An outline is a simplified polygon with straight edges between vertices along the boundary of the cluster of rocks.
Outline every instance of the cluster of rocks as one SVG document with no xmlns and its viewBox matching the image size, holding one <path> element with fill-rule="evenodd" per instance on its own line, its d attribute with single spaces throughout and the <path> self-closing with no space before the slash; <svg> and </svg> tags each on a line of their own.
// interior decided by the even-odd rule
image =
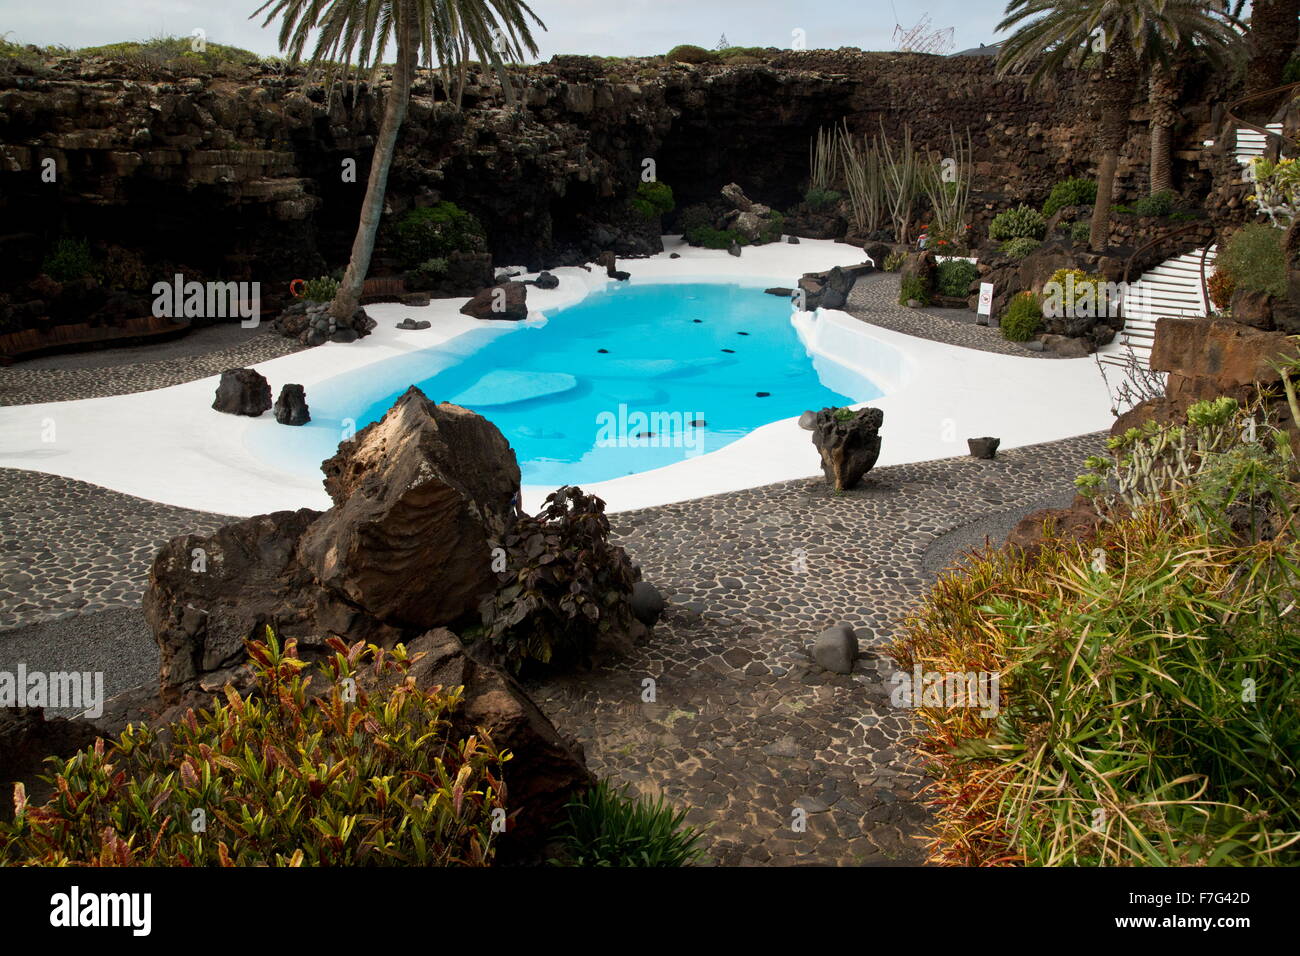
<svg viewBox="0 0 1300 956">
<path fill-rule="evenodd" d="M 813 433 L 812 440 L 820 455 L 823 473 L 828 483 L 837 491 L 845 491 L 857 486 L 864 475 L 874 467 L 878 459 L 881 446 L 879 430 L 883 423 L 883 410 L 868 407 L 857 410 L 841 408 L 826 408 L 817 412 L 807 411 L 800 417 L 799 425 Z"/>
<path fill-rule="evenodd" d="M 216 411 L 228 414 L 257 417 L 273 407 L 276 421 L 281 424 L 297 426 L 304 425 L 311 420 L 303 386 L 299 384 L 287 384 L 282 387 L 280 395 L 272 406 L 272 391 L 268 380 L 253 368 L 227 369 L 222 372 L 212 407 Z"/>
<path fill-rule="evenodd" d="M 847 304 L 849 296 L 859 278 L 875 270 L 869 262 L 846 267 L 837 266 L 827 271 L 804 274 L 800 279 L 797 291 L 779 289 L 767 291 L 775 293 L 791 292 L 796 298 L 796 302 L 802 305 L 804 311 L 815 311 L 820 308 L 841 309 Z"/>
<path fill-rule="evenodd" d="M 326 342 L 351 343 L 369 334 L 378 325 L 362 308 L 358 308 L 347 321 L 337 320 L 330 312 L 331 303 L 320 303 L 300 300 L 281 312 L 272 324 L 275 330 L 308 346 L 317 346 Z"/>
</svg>

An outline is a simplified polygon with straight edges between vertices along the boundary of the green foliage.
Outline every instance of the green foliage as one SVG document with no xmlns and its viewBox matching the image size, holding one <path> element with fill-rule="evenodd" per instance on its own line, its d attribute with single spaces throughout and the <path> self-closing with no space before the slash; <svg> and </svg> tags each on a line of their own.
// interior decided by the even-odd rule
<svg viewBox="0 0 1300 956">
<path fill-rule="evenodd" d="M 258 689 L 246 698 L 227 685 L 224 702 L 185 717 L 160 734 L 146 726 L 130 726 L 114 744 L 101 741 L 67 760 L 49 759 L 56 793 L 44 807 L 28 806 L 22 784 L 15 788 L 16 819 L 0 826 L 0 863 L 28 865 L 293 866 L 488 865 L 493 857 L 493 811 L 505 808 L 500 769 L 508 754 L 498 754 L 486 738 L 452 739 L 448 717 L 461 704 L 461 689 L 420 691 L 406 672 L 411 663 L 403 646 L 391 651 L 329 639 L 330 655 L 319 668 L 329 688 L 318 694 L 291 639 L 283 649 L 268 628 L 267 641 L 247 644 Z M 193 823 L 202 817 L 206 828 L 196 833 Z"/>
<path fill-rule="evenodd" d="M 1027 237 L 1022 237 L 1004 242 L 1001 247 L 1001 254 L 1015 260 L 1023 259 L 1041 246 L 1041 241 Z"/>
<path fill-rule="evenodd" d="M 899 271 L 907 260 L 907 253 L 901 250 L 894 250 L 888 254 L 883 264 L 883 270 L 889 272 L 895 272 Z"/>
<path fill-rule="evenodd" d="M 170 37 L 160 36 L 145 41 L 121 42 L 77 50 L 78 57 L 94 57 L 107 60 L 116 60 L 141 70 L 163 69 L 181 73 L 218 72 L 235 68 L 255 68 L 261 66 L 261 56 L 250 51 L 209 41 L 203 44 L 203 49 L 196 51 L 194 37 Z"/>
<path fill-rule="evenodd" d="M 541 512 L 537 516 L 519 515 L 511 527 L 500 533 L 500 544 L 506 555 L 506 569 L 498 573 L 499 590 L 483 600 L 480 608 L 483 624 L 481 636 L 504 664 L 517 671 L 527 662 L 567 664 L 586 662 L 602 634 L 625 634 L 632 625 L 630 595 L 637 576 L 625 550 L 608 542 L 610 529 L 603 500 L 567 485 L 549 495 Z"/>
<path fill-rule="evenodd" d="M 822 212 L 835 207 L 843 198 L 841 192 L 831 189 L 810 188 L 805 194 L 804 199 L 809 208 L 814 212 Z"/>
<path fill-rule="evenodd" d="M 1095 180 L 1083 178 L 1070 178 L 1056 183 L 1042 209 L 1042 216 L 1049 218 L 1062 208 L 1069 206 L 1091 206 L 1096 202 L 1097 184 Z"/>
<path fill-rule="evenodd" d="M 411 267 L 432 258 L 444 258 L 455 252 L 479 253 L 486 250 L 486 235 L 477 217 L 448 201 L 442 201 L 432 206 L 415 208 L 407 212 L 396 227 L 398 252 L 406 265 Z"/>
<path fill-rule="evenodd" d="M 764 223 L 757 240 L 758 245 L 780 241 L 784 232 L 785 220 L 784 215 L 773 210 L 769 217 Z"/>
<path fill-rule="evenodd" d="M 990 239 L 997 241 L 1027 238 L 1042 240 L 1046 229 L 1046 221 L 1042 214 L 1028 205 L 1023 204 L 1018 207 L 1005 210 L 997 214 L 990 225 L 989 230 Z"/>
<path fill-rule="evenodd" d="M 1091 236 L 1091 225 L 1087 222 L 1078 222 L 1070 225 L 1069 234 L 1071 240 L 1074 244 L 1085 245 L 1089 243 Z"/>
<path fill-rule="evenodd" d="M 939 263 L 937 267 L 936 287 L 940 294 L 949 297 L 968 297 L 970 285 L 979 279 L 979 271 L 976 265 L 963 259 L 951 259 Z"/>
<path fill-rule="evenodd" d="M 1293 706 L 1300 688 L 1300 630 L 1287 621 L 1300 580 L 1300 550 L 1294 529 L 1300 494 L 1287 435 L 1267 424 L 1247 427 L 1259 410 L 1244 410 L 1228 398 L 1194 405 L 1184 426 L 1149 426 L 1111 441 L 1111 459 L 1097 456 L 1086 463 L 1095 476 L 1118 470 L 1147 475 L 1144 493 L 1113 513 L 1089 541 L 1048 532 L 1038 557 L 992 548 L 940 582 L 906 626 L 894 655 L 903 668 L 924 660 L 927 671 L 1001 673 L 1004 702 L 998 715 L 923 706 L 921 747 L 937 773 L 935 861 L 975 866 L 994 862 L 1060 866 L 1295 865 L 1300 862 L 1300 813 L 1293 756 L 1300 747 L 1300 712 Z"/>
<path fill-rule="evenodd" d="M 1286 296 L 1287 282 L 1286 260 L 1282 243 L 1285 233 L 1280 229 L 1268 225 L 1256 223 L 1243 226 L 1231 236 L 1216 263 L 1216 269 L 1226 271 L 1235 281 L 1238 288 L 1254 292 L 1268 293 L 1280 297 Z"/>
<path fill-rule="evenodd" d="M 839 422 L 844 422 L 849 421 L 855 418 L 857 413 L 852 408 L 844 407 L 834 409 L 833 415 L 834 419 Z"/>
<path fill-rule="evenodd" d="M 756 47 L 727 47 L 715 52 L 724 63 L 732 64 L 739 63 L 759 63 L 766 62 L 776 51 L 770 48 Z"/>
<path fill-rule="evenodd" d="M 1283 83 L 1288 84 L 1300 82 L 1300 52 L 1291 57 L 1284 69 L 1283 76 Z"/>
<path fill-rule="evenodd" d="M 695 65 L 706 64 L 715 64 L 721 62 L 719 54 L 695 45 L 686 44 L 676 46 L 665 55 L 668 63 L 683 63 Z"/>
<path fill-rule="evenodd" d="M 1171 216 L 1174 212 L 1179 198 L 1176 192 L 1166 190 L 1152 195 L 1142 197 L 1131 204 L 1115 206 L 1117 212 L 1138 217 L 1151 217 L 1166 218 Z"/>
<path fill-rule="evenodd" d="M 694 865 L 703 857 L 700 830 L 685 823 L 685 811 L 675 810 L 661 796 L 653 800 L 616 790 L 603 780 L 567 804 L 568 816 L 558 829 L 563 855 L 553 862 L 563 866 L 586 867 L 678 867 Z"/>
<path fill-rule="evenodd" d="M 1033 339 L 1042 328 L 1042 310 L 1037 297 L 1031 292 L 1022 292 L 1011 299 L 999 320 L 1004 339 L 1015 342 L 1024 342 Z"/>
<path fill-rule="evenodd" d="M 692 238 L 692 233 L 699 234 L 701 230 L 714 228 L 716 217 L 712 209 L 705 204 L 695 203 L 682 209 L 678 217 L 677 227 L 689 243 L 699 245 Z"/>
<path fill-rule="evenodd" d="M 318 278 L 304 281 L 303 298 L 311 302 L 319 303 L 332 302 L 337 294 L 340 283 L 336 280 L 326 275 Z"/>
<path fill-rule="evenodd" d="M 674 209 L 675 203 L 672 189 L 666 184 L 655 181 L 639 183 L 636 196 L 631 200 L 631 206 L 638 215 L 647 220 L 655 220 Z"/>
<path fill-rule="evenodd" d="M 922 307 L 930 304 L 931 291 L 925 282 L 918 276 L 913 275 L 903 278 L 900 284 L 899 304 L 906 306 L 910 300 L 918 301 Z"/>
<path fill-rule="evenodd" d="M 426 288 L 434 285 L 444 277 L 448 270 L 448 262 L 446 258 L 437 257 L 426 260 L 412 269 L 408 275 L 415 288 Z"/>
<path fill-rule="evenodd" d="M 113 290 L 140 292 L 150 288 L 150 273 L 141 256 L 120 246 L 110 245 L 106 251 L 103 259 L 96 268 L 96 272 L 104 286 Z"/>
<path fill-rule="evenodd" d="M 51 250 L 42 263 L 41 271 L 57 281 L 62 282 L 77 280 L 95 272 L 95 263 L 87 241 L 82 239 L 61 238 L 55 242 Z"/>
<path fill-rule="evenodd" d="M 697 227 L 687 232 L 685 238 L 688 244 L 713 249 L 728 249 L 733 242 L 742 247 L 749 244 L 748 238 L 736 229 L 720 230 L 710 227 Z"/>
</svg>

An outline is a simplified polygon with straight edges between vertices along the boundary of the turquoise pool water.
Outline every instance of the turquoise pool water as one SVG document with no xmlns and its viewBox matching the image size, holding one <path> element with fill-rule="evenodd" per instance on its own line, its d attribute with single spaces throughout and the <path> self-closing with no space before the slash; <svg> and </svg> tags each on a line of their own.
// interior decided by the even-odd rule
<svg viewBox="0 0 1300 956">
<path fill-rule="evenodd" d="M 358 390 L 356 375 L 333 396 L 330 380 L 307 391 L 314 422 L 301 429 L 275 429 L 274 437 L 288 442 L 259 450 L 282 467 L 317 469 L 321 459 L 333 453 L 344 418 L 353 418 L 357 430 L 378 419 L 412 383 L 436 401 L 450 401 L 473 409 L 497 424 L 516 452 L 525 484 L 552 486 L 598 482 L 658 468 L 719 449 L 767 423 L 798 415 L 805 410 L 868 401 L 883 394 L 870 380 L 836 369 L 833 380 L 849 395 L 827 388 L 791 324 L 788 300 L 762 293 L 763 284 L 690 283 L 686 284 L 621 284 L 547 316 L 546 324 L 478 328 L 438 348 L 363 369 L 366 385 Z"/>
</svg>

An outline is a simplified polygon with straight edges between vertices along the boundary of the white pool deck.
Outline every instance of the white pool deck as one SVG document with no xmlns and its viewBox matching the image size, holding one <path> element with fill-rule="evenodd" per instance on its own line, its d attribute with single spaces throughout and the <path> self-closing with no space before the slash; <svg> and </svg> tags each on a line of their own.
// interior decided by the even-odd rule
<svg viewBox="0 0 1300 956">
<path fill-rule="evenodd" d="M 251 429 L 282 430 L 269 411 L 256 419 L 219 413 L 211 409 L 217 376 L 153 391 L 94 399 L 0 408 L 0 466 L 57 474 L 166 504 L 236 516 L 304 507 L 323 509 L 330 505 L 317 473 L 310 478 L 279 470 L 260 460 L 245 444 Z M 880 466 L 965 455 L 967 437 L 997 436 L 1005 450 L 1110 428 L 1109 399 L 1093 359 L 1051 360 L 1000 355 L 919 339 L 871 326 L 838 311 L 791 316 L 830 388 L 838 366 L 847 366 L 873 379 L 887 394 L 869 403 L 885 411 Z M 611 512 L 654 506 L 819 474 L 819 460 L 809 434 L 792 418 L 765 425 L 721 449 L 656 470 L 584 486 L 605 499 Z M 483 323 L 457 313 L 465 299 L 451 299 L 418 308 L 394 304 L 366 306 L 379 325 L 371 335 L 352 344 L 327 344 L 256 365 L 277 394 L 284 383 L 303 384 L 310 407 L 315 386 L 340 374 L 439 345 Z M 619 262 L 636 283 L 784 276 L 780 284 L 793 286 L 802 273 L 864 261 L 861 249 L 827 240 L 747 248 L 739 259 L 723 251 L 695 249 L 667 236 L 660 256 Z M 545 312 L 572 304 L 611 281 L 597 267 L 554 269 L 561 286 L 551 291 L 529 288 L 529 308 Z M 535 511 L 552 487 L 524 486 L 524 506 Z M 428 331 L 400 331 L 394 324 L 406 317 L 432 322 Z"/>
</svg>

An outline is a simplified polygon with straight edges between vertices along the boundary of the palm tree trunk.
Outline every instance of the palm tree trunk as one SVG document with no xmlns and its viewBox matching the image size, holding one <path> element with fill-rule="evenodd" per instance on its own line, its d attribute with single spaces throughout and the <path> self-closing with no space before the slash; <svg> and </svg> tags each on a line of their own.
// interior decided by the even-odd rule
<svg viewBox="0 0 1300 956">
<path fill-rule="evenodd" d="M 1117 39 L 1106 56 L 1108 61 L 1098 95 L 1100 111 L 1098 189 L 1092 217 L 1089 246 L 1093 252 L 1102 252 L 1108 245 L 1114 185 L 1120 151 L 1126 139 L 1136 68 L 1132 48 L 1125 41 Z"/>
<path fill-rule="evenodd" d="M 1172 132 L 1177 120 L 1177 102 L 1178 88 L 1173 71 L 1163 66 L 1157 66 L 1153 71 L 1149 82 L 1150 126 L 1150 191 L 1152 195 L 1170 190 L 1172 186 L 1171 153 Z"/>
<path fill-rule="evenodd" d="M 418 26 L 414 0 L 402 0 L 399 10 L 400 22 L 397 26 L 397 55 L 383 118 L 375 147 L 366 191 L 349 263 L 331 308 L 331 314 L 337 321 L 348 321 L 357 310 L 370 263 L 383 210 L 387 181 L 394 154 L 397 137 L 406 114 L 419 48 Z"/>
</svg>

